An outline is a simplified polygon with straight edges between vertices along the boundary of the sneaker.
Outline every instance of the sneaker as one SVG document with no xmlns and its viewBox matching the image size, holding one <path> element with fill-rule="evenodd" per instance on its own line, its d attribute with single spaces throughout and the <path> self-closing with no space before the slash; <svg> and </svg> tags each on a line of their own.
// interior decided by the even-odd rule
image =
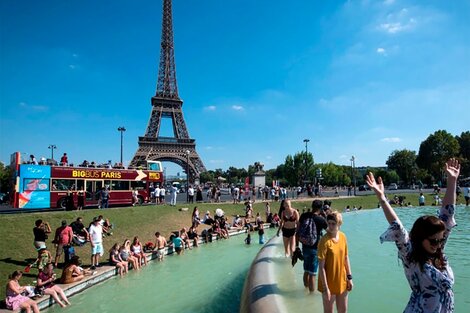
<svg viewBox="0 0 470 313">
<path fill-rule="evenodd" d="M 94 265 L 98 268 L 103 266 L 102 265 L 98 264 Z"/>
<path fill-rule="evenodd" d="M 96 274 L 97 272 L 98 271 L 93 271 L 91 274 L 92 276 Z"/>
<path fill-rule="evenodd" d="M 90 270 L 95 270 L 96 268 L 94 265 L 90 267 Z"/>
</svg>

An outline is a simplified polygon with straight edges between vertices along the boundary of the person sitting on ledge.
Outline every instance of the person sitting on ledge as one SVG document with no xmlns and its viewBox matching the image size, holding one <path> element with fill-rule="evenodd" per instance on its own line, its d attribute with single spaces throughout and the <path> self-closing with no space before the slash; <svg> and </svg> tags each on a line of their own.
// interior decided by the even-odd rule
<svg viewBox="0 0 470 313">
<path fill-rule="evenodd" d="M 86 276 L 90 275 L 94 275 L 96 272 L 94 271 L 86 270 L 81 267 L 81 261 L 79 257 L 80 256 L 74 255 L 64 268 L 60 279 L 60 283 L 63 284 L 68 284 L 80 281 L 81 280 Z"/>
<path fill-rule="evenodd" d="M 214 223 L 214 219 L 211 217 L 210 212 L 211 211 L 207 211 L 202 221 L 202 223 L 208 225 L 212 225 Z"/>
<path fill-rule="evenodd" d="M 191 226 L 188 231 L 187 234 L 189 239 L 192 240 L 193 240 L 193 245 L 194 247 L 198 247 L 199 245 L 198 240 L 199 242 L 199 236 L 197 232 L 196 227 L 192 226 Z"/>
<path fill-rule="evenodd" d="M 39 273 L 37 278 L 36 293 L 40 292 L 53 297 L 56 302 L 62 307 L 64 307 L 71 304 L 68 299 L 63 290 L 58 286 L 54 284 L 55 278 L 56 280 L 56 275 L 53 270 L 53 263 L 47 263 L 43 271 Z"/>
<path fill-rule="evenodd" d="M 34 313 L 39 313 L 40 311 L 35 301 L 21 294 L 28 288 L 25 286 L 20 286 L 19 281 L 22 276 L 22 271 L 15 270 L 9 277 L 9 281 L 6 287 L 6 298 L 5 300 L 6 308 L 10 310 L 24 310 L 27 312 L 31 312 L 31 308 Z"/>
<path fill-rule="evenodd" d="M 137 256 L 138 262 L 141 266 L 143 262 L 144 267 L 146 264 L 147 266 L 147 259 L 145 254 L 143 250 L 143 248 L 138 236 L 133 237 L 133 241 L 131 247 L 131 251 L 136 258 Z"/>
</svg>

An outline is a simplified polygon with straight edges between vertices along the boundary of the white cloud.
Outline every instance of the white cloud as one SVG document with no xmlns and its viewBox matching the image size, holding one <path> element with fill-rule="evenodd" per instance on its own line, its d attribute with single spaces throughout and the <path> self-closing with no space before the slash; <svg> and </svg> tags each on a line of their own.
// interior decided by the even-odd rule
<svg viewBox="0 0 470 313">
<path fill-rule="evenodd" d="M 209 111 L 214 111 L 216 110 L 216 106 L 212 105 L 206 107 L 204 107 L 204 110 Z"/>
<path fill-rule="evenodd" d="M 385 5 L 390 5 L 394 4 L 395 0 L 386 0 L 382 3 Z"/>
<path fill-rule="evenodd" d="M 386 56 L 387 54 L 386 50 L 384 48 L 380 47 L 378 48 L 377 48 L 376 52 L 381 55 Z"/>
<path fill-rule="evenodd" d="M 382 142 L 395 143 L 403 141 L 399 138 L 397 137 L 385 137 L 387 138 L 382 138 L 380 141 Z"/>
<path fill-rule="evenodd" d="M 26 110 L 33 111 L 47 111 L 49 108 L 47 106 L 41 105 L 30 105 L 24 102 L 20 102 L 18 105 L 22 108 Z"/>
<path fill-rule="evenodd" d="M 239 105 L 232 105 L 231 107 L 233 110 L 240 111 L 244 110 L 244 107 Z"/>
<path fill-rule="evenodd" d="M 78 54 L 75 53 L 71 55 L 75 58 L 78 58 Z"/>
<path fill-rule="evenodd" d="M 74 70 L 76 67 L 76 65 L 70 64 L 69 67 L 70 69 Z"/>
<path fill-rule="evenodd" d="M 414 29 L 417 24 L 416 18 L 411 15 L 410 11 L 406 8 L 404 8 L 399 11 L 395 13 L 391 13 L 386 16 L 382 21 L 379 21 L 379 29 L 386 32 L 390 34 L 394 34 Z"/>
<path fill-rule="evenodd" d="M 272 158 L 273 157 L 269 155 L 267 156 L 266 157 L 267 160 L 271 160 Z"/>
<path fill-rule="evenodd" d="M 207 150 L 211 150 L 214 148 L 211 146 L 206 146 L 205 149 Z"/>
</svg>

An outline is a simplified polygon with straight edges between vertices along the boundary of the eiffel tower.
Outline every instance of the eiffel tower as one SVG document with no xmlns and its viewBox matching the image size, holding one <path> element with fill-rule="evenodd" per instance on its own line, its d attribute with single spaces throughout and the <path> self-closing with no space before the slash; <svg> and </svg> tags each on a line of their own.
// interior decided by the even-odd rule
<svg viewBox="0 0 470 313">
<path fill-rule="evenodd" d="M 158 75 L 156 95 L 151 100 L 152 109 L 149 122 L 144 136 L 139 138 L 138 142 L 139 146 L 129 166 L 144 166 L 146 160 L 152 160 L 167 161 L 175 163 L 181 166 L 185 171 L 189 170 L 188 177 L 193 178 L 199 177 L 200 173 L 207 171 L 196 150 L 195 140 L 190 138 L 183 115 L 182 108 L 183 101 L 179 98 L 178 94 L 174 56 L 174 48 L 172 18 L 172 5 L 171 0 L 163 0 L 163 13 L 161 43 L 160 59 Z M 168 118 L 172 120 L 173 131 L 174 137 L 161 137 L 159 134 L 162 118 Z"/>
</svg>

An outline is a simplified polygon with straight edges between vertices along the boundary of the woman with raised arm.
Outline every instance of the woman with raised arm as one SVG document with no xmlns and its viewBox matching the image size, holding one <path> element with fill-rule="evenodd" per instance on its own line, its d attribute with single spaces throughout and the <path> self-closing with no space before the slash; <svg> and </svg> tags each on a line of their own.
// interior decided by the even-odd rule
<svg viewBox="0 0 470 313">
<path fill-rule="evenodd" d="M 376 181 L 372 173 L 367 174 L 366 182 L 375 193 L 379 200 L 386 218 L 390 225 L 388 229 L 380 238 L 381 242 L 386 241 L 395 241 L 398 249 L 400 259 L 402 260 L 406 277 L 412 290 L 410 299 L 404 312 L 454 312 L 454 297 L 452 287 L 454 283 L 454 277 L 453 272 L 443 252 L 445 245 L 451 230 L 456 224 L 454 218 L 456 195 L 456 184 L 460 170 L 460 163 L 453 158 L 445 163 L 445 171 L 447 175 L 447 188 L 438 217 L 428 215 L 419 217 L 415 222 L 409 234 L 405 229 L 393 209 L 385 198 L 384 185 L 380 176 Z"/>
</svg>

